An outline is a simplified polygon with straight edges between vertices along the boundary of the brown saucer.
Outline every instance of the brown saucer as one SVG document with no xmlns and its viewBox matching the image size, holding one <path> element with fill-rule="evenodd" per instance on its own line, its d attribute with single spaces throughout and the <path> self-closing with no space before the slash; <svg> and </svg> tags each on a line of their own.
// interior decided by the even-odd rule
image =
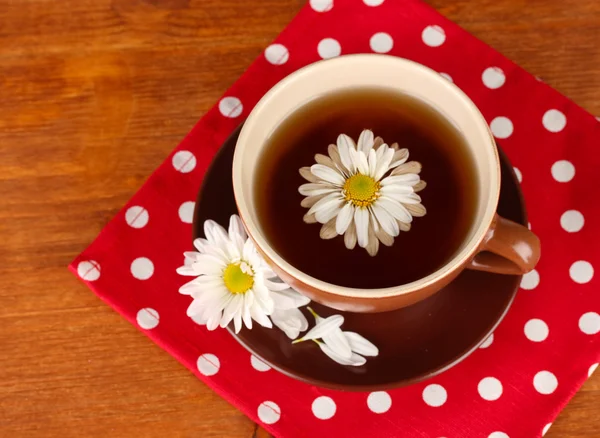
<svg viewBox="0 0 600 438">
<path fill-rule="evenodd" d="M 280 329 L 268 329 L 255 325 L 252 330 L 242 329 L 238 335 L 232 334 L 246 349 L 274 368 L 291 377 L 319 386 L 351 391 L 371 391 L 409 385 L 434 376 L 457 364 L 479 346 L 497 326 L 507 311 L 516 294 L 521 276 L 509 276 L 466 270 L 451 284 L 429 298 L 409 307 L 385 313 L 367 314 L 340 312 L 313 302 L 311 306 L 322 316 L 340 313 L 345 316 L 344 330 L 358 332 L 374 343 L 380 350 L 379 357 L 371 358 L 362 367 L 348 367 L 340 365 L 327 358 L 313 342 L 307 342 L 294 345 Z M 231 172 L 234 150 L 240 127 L 231 135 L 218 152 L 206 174 L 199 193 L 194 214 L 194 238 L 203 236 L 202 225 L 205 220 L 212 219 L 223 225 L 228 223 L 230 215 L 237 213 L 231 181 Z M 527 224 L 525 209 L 519 186 L 511 166 L 505 155 L 501 151 L 502 173 L 502 185 L 498 211 L 500 215 L 522 224 Z M 315 322 L 305 309 L 304 311 L 311 325 Z"/>
</svg>

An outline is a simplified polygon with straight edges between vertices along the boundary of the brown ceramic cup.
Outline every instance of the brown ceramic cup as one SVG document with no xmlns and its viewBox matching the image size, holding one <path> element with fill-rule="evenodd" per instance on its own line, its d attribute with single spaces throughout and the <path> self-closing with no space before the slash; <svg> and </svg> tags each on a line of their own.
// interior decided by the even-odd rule
<svg viewBox="0 0 600 438">
<path fill-rule="evenodd" d="M 521 275 L 533 269 L 540 256 L 540 240 L 526 227 L 498 216 L 496 212 L 500 190 L 500 162 L 494 139 L 484 118 L 475 105 L 462 91 L 433 70 L 408 60 L 384 55 L 350 55 L 312 64 L 288 76 L 272 88 L 259 102 L 246 120 L 236 145 L 232 169 L 234 194 L 240 216 L 258 249 L 277 274 L 291 286 L 313 300 L 329 307 L 352 312 L 381 312 L 402 308 L 427 298 L 451 282 L 466 268 L 504 274 Z M 405 93 L 422 100 L 448 119 L 463 135 L 474 159 L 479 193 L 473 225 L 455 254 L 444 266 L 427 276 L 411 283 L 380 289 L 362 289 L 337 286 L 310 276 L 291 265 L 274 250 L 265 235 L 256 212 L 254 196 L 257 173 L 257 162 L 269 137 L 289 114 L 313 99 L 331 92 L 364 87 L 379 87 L 394 93 Z"/>
</svg>

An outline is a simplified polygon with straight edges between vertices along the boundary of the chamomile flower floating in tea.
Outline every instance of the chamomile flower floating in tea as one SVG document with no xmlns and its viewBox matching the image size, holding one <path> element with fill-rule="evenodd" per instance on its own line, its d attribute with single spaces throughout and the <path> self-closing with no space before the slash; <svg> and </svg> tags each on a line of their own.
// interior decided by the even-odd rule
<svg viewBox="0 0 600 438">
<path fill-rule="evenodd" d="M 198 251 L 184 253 L 185 259 L 184 266 L 177 269 L 178 274 L 197 277 L 179 288 L 180 294 L 189 295 L 194 299 L 187 310 L 187 315 L 193 318 L 198 324 L 205 325 L 208 330 L 226 326 L 233 321 L 236 334 L 240 331 L 243 323 L 250 330 L 254 321 L 265 327 L 271 328 L 273 324 L 285 332 L 287 336 L 293 339 L 308 328 L 307 320 L 298 308 L 307 304 L 311 301 L 292 289 L 278 278 L 261 257 L 248 237 L 238 216 L 231 216 L 228 231 L 212 220 L 207 220 L 204 224 L 205 238 L 195 239 L 194 245 Z"/>
<path fill-rule="evenodd" d="M 323 223 L 320 233 L 321 238 L 330 239 L 343 234 L 347 249 L 353 249 L 357 244 L 366 249 L 371 256 L 375 256 L 379 249 L 379 242 L 390 247 L 400 232 L 410 230 L 412 218 L 426 215 L 426 209 L 421 203 L 421 198 L 417 193 L 425 187 L 425 182 L 420 179 L 421 164 L 415 161 L 407 162 L 409 154 L 408 149 L 400 149 L 396 143 L 389 147 L 380 137 L 374 138 L 373 131 L 365 130 L 359 135 L 358 143 L 344 133 L 338 136 L 336 145 L 329 145 L 328 156 L 319 154 L 315 155 L 316 165 L 300 168 L 300 174 L 309 182 L 300 186 L 299 191 L 305 197 L 301 205 L 309 210 L 304 217 L 305 223 Z"/>
<path fill-rule="evenodd" d="M 365 364 L 366 360 L 364 356 L 377 356 L 379 352 L 377 347 L 369 341 L 360 335 L 354 332 L 345 332 L 340 329 L 345 319 L 340 315 L 334 315 L 327 318 L 322 318 L 309 307 L 308 309 L 314 317 L 316 325 L 301 338 L 292 342 L 295 343 L 311 340 L 318 344 L 321 350 L 334 361 L 343 365 L 356 366 L 360 366 Z"/>
</svg>

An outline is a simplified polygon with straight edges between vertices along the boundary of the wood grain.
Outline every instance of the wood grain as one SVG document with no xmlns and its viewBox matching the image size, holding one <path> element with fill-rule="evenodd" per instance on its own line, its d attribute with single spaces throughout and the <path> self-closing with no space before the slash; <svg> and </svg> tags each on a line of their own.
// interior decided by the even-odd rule
<svg viewBox="0 0 600 438">
<path fill-rule="evenodd" d="M 235 437 L 266 436 L 250 420 L 214 393 L 97 298 L 66 270 L 66 266 L 98 233 L 193 125 L 302 7 L 302 0 L 258 0 L 247 2 L 232 0 L 13 0 L 0 0 L 0 261 L 0 437 L 54 436 Z M 600 114 L 600 3 L 596 0 L 431 0 L 434 7 L 593 113 Z M 588 381 L 551 428 L 548 437 L 592 437 L 600 430 L 600 372 Z"/>
</svg>

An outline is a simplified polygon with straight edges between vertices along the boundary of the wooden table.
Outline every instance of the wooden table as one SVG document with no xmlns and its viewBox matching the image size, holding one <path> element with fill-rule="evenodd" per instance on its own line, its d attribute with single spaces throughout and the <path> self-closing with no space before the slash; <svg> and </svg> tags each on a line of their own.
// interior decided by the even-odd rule
<svg viewBox="0 0 600 438">
<path fill-rule="evenodd" d="M 303 6 L 302 0 L 258 0 L 251 2 L 228 0 L 0 0 L 0 366 L 0 437 L 45 436 L 239 437 L 266 436 L 248 418 L 228 404 L 97 298 L 65 268 L 68 264 L 98 233 L 204 113 Z M 600 3 L 596 0 L 431 0 L 438 10 L 589 110 L 600 115 Z M 593 437 L 600 431 L 600 371 L 586 383 L 548 432 L 547 437 Z"/>
</svg>

